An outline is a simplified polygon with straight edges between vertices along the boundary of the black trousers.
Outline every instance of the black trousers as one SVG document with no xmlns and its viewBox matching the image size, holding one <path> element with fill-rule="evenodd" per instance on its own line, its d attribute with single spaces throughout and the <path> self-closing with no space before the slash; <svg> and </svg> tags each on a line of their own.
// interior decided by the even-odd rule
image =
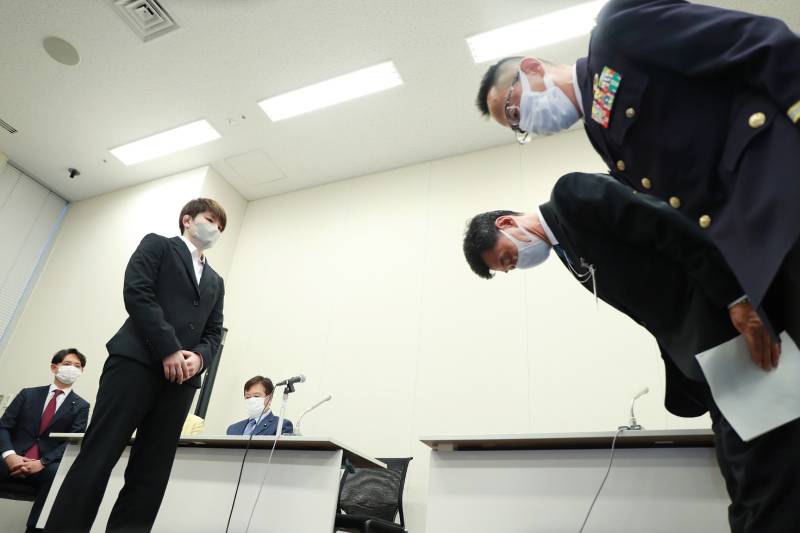
<svg viewBox="0 0 800 533">
<path fill-rule="evenodd" d="M 142 533 L 150 531 L 155 520 L 168 482 L 176 450 L 176 444 L 196 390 L 192 387 L 168 382 L 159 368 L 149 367 L 127 357 L 111 355 L 106 361 L 101 377 L 94 411 L 78 456 L 69 471 L 54 502 L 45 530 L 54 533 L 88 533 L 94 521 L 105 492 L 110 474 L 128 443 L 133 431 L 137 430 L 136 439 L 131 449 L 124 485 L 118 496 L 108 521 L 107 531 L 118 533 Z"/>
<path fill-rule="evenodd" d="M 718 409 L 709 394 L 707 404 L 711 415 L 718 462 L 731 500 L 728 515 L 732 533 L 786 533 L 800 530 L 800 420 L 793 421 L 748 442 L 742 441 Z"/>
<path fill-rule="evenodd" d="M 21 479 L 11 477 L 5 462 L 0 462 L 0 482 L 5 483 L 18 483 L 32 487 L 37 490 L 37 495 L 29 514 L 26 526 L 31 529 L 35 528 L 43 506 L 49 492 L 50 487 L 58 469 L 59 463 L 49 463 L 43 470 L 34 475 Z"/>
</svg>

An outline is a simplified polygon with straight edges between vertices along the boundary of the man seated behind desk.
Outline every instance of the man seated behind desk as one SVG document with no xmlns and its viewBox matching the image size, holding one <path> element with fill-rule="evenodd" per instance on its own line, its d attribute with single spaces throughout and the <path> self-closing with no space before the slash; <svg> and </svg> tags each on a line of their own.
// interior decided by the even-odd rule
<svg viewBox="0 0 800 533">
<path fill-rule="evenodd" d="M 252 434 L 264 436 L 277 434 L 278 416 L 274 415 L 269 408 L 274 390 L 274 385 L 269 378 L 258 375 L 246 381 L 244 388 L 244 398 L 245 408 L 248 418 L 235 423 L 229 426 L 226 432 L 227 435 L 243 435 L 248 436 Z M 293 423 L 284 418 L 282 434 L 288 434 L 293 432 Z"/>
<path fill-rule="evenodd" d="M 24 388 L 13 400 L 0 419 L 0 445 L 4 466 L 0 466 L 0 482 L 25 484 L 37 489 L 37 496 L 27 520 L 27 532 L 36 531 L 35 526 L 66 447 L 66 442 L 49 438 L 50 432 L 80 433 L 86 430 L 90 404 L 71 390 L 72 385 L 82 373 L 87 360 L 76 348 L 59 350 L 52 358 L 50 368 L 55 377 L 53 384 L 47 386 Z"/>
</svg>

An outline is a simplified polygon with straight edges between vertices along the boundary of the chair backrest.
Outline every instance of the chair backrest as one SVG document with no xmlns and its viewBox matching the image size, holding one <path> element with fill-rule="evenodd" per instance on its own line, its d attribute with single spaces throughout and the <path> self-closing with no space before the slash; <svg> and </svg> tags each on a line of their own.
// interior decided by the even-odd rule
<svg viewBox="0 0 800 533">
<path fill-rule="evenodd" d="M 358 468 L 346 469 L 341 481 L 339 497 L 339 510 L 350 515 L 360 515 L 383 519 L 391 522 L 395 522 L 395 518 L 399 513 L 400 525 L 405 527 L 402 503 L 402 496 L 409 463 L 414 458 L 377 458 L 387 465 L 387 469 L 375 468 Z"/>
</svg>

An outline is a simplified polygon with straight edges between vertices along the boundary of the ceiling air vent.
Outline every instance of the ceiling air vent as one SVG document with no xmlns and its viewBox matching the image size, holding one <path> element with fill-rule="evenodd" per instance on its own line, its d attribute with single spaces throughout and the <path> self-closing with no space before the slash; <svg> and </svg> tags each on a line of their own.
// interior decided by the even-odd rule
<svg viewBox="0 0 800 533">
<path fill-rule="evenodd" d="M 172 16 L 165 10 L 157 0 L 112 0 L 114 8 L 136 34 L 145 42 L 164 35 L 179 28 Z"/>
<path fill-rule="evenodd" d="M 4 120 L 0 119 L 0 127 L 1 127 L 10 133 L 13 134 L 17 133 L 18 130 L 6 122 Z"/>
</svg>

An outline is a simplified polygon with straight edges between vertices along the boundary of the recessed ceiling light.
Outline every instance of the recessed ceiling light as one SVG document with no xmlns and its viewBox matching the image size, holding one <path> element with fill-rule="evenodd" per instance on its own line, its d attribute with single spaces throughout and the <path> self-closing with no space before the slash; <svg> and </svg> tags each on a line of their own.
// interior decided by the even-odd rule
<svg viewBox="0 0 800 533">
<path fill-rule="evenodd" d="M 340 76 L 263 100 L 258 104 L 272 121 L 277 121 L 306 113 L 395 87 L 401 85 L 403 82 L 393 63 L 389 61 Z"/>
<path fill-rule="evenodd" d="M 597 0 L 570 7 L 473 36 L 466 39 L 475 63 L 479 63 L 516 54 L 520 52 L 563 41 L 589 33 L 594 26 L 596 15 L 607 0 Z"/>
<path fill-rule="evenodd" d="M 58 37 L 51 36 L 44 39 L 42 45 L 49 56 L 56 61 L 62 64 L 70 66 L 77 65 L 80 61 L 80 56 L 75 47 L 68 42 Z"/>
<path fill-rule="evenodd" d="M 199 120 L 182 126 L 138 140 L 109 150 L 109 152 L 126 165 L 130 165 L 149 160 L 212 141 L 222 136 L 205 120 Z"/>
</svg>

